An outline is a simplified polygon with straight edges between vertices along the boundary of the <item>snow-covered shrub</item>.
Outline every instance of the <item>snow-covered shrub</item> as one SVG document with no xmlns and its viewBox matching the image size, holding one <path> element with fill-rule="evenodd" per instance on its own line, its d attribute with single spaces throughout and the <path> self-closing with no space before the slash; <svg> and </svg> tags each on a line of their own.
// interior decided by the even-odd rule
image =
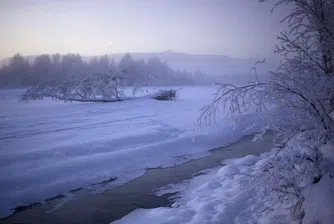
<svg viewBox="0 0 334 224">
<path fill-rule="evenodd" d="M 125 84 L 126 79 L 125 75 L 117 71 L 110 71 L 110 74 L 102 73 L 97 73 L 84 78 L 85 79 L 79 80 L 72 78 L 68 77 L 61 83 L 57 86 L 53 87 L 49 87 L 42 83 L 40 83 L 27 89 L 25 93 L 21 97 L 21 101 L 37 100 L 41 100 L 45 98 L 50 98 L 56 100 L 68 101 L 95 102 L 108 102 L 119 101 L 125 99 L 126 97 L 124 93 L 125 88 Z"/>
<path fill-rule="evenodd" d="M 35 86 L 29 87 L 22 95 L 20 99 L 22 101 L 26 101 L 26 102 L 30 100 L 42 100 L 47 94 L 46 85 L 45 87 L 44 83 L 39 83 Z"/>
<path fill-rule="evenodd" d="M 305 224 L 315 224 L 313 223 L 329 224 L 333 223 L 334 217 L 334 178 L 327 175 L 320 179 L 318 183 L 309 186 L 303 190 L 303 197 L 305 200 L 302 206 L 303 211 L 305 211 L 305 216 L 302 223 Z"/>
<path fill-rule="evenodd" d="M 258 223 L 299 223 L 310 210 L 308 206 L 305 210 L 305 202 L 307 206 L 313 203 L 307 193 L 309 188 L 313 188 L 326 176 L 330 177 L 333 172 L 334 166 L 333 160 L 324 155 L 321 143 L 310 140 L 302 141 L 305 139 L 302 135 L 298 135 L 289 141 L 284 148 L 275 148 L 269 153 L 263 154 L 257 162 L 248 168 L 255 174 L 249 175 L 246 171 L 228 172 L 234 174 L 228 176 L 224 180 L 228 181 L 241 175 L 246 183 L 242 186 L 243 190 L 237 195 L 233 201 L 236 202 L 248 197 L 253 194 L 253 197 L 256 204 L 252 205 L 254 208 L 254 215 L 266 221 Z M 288 222 L 281 222 L 277 221 L 281 215 L 282 216 L 292 220 Z M 232 164 L 235 167 L 238 163 L 237 158 Z M 316 209 L 320 212 L 323 206 L 319 205 Z M 334 203 L 332 199 L 329 198 L 326 203 Z M 219 176 L 221 172 L 223 168 L 218 172 Z M 267 220 L 276 220 L 277 222 L 269 221 Z M 290 214 L 291 218 L 285 217 Z"/>
<path fill-rule="evenodd" d="M 170 90 L 161 90 L 154 94 L 153 94 L 152 98 L 158 100 L 175 100 L 177 97 L 177 90 L 173 89 L 168 89 Z"/>
<path fill-rule="evenodd" d="M 95 74 L 94 80 L 97 94 L 101 95 L 103 99 L 113 99 L 120 100 L 125 97 L 124 93 L 125 85 L 125 78 L 122 76 L 118 74 L 108 75 L 110 76 L 103 74 Z"/>
</svg>

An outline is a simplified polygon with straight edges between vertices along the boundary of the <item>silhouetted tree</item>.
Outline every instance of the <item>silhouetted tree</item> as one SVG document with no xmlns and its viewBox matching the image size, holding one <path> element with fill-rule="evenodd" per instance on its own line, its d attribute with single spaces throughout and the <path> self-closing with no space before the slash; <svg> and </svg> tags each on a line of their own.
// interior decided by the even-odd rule
<svg viewBox="0 0 334 224">
<path fill-rule="evenodd" d="M 31 81 L 35 83 L 42 82 L 46 82 L 48 76 L 49 78 L 52 74 L 51 73 L 52 69 L 51 62 L 49 55 L 45 54 L 43 54 L 41 55 L 36 57 L 32 65 L 32 76 L 33 76 Z"/>
<path fill-rule="evenodd" d="M 14 55 L 9 64 L 7 69 L 9 79 L 8 81 L 8 85 L 12 87 L 19 87 L 26 83 L 30 84 L 31 82 L 30 80 L 31 76 L 31 67 L 29 63 L 22 55 L 18 54 Z"/>
<path fill-rule="evenodd" d="M 105 73 L 109 72 L 111 66 L 110 61 L 107 55 L 103 55 L 105 56 L 100 57 L 98 61 L 98 67 L 96 68 L 99 68 L 95 71 L 93 72 Z"/>
</svg>

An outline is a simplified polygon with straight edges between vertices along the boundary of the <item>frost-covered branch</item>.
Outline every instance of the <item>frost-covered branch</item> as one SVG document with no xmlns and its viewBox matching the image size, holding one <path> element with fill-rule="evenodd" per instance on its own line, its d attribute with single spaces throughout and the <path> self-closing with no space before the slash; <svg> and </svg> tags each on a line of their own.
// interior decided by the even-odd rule
<svg viewBox="0 0 334 224">
<path fill-rule="evenodd" d="M 260 169 L 256 177 L 249 177 L 244 190 L 234 200 L 238 199 L 250 192 L 256 192 L 260 195 L 270 192 L 268 198 L 263 199 L 262 209 L 257 210 L 261 213 L 272 212 L 279 206 L 290 209 L 291 215 L 299 220 L 303 219 L 305 212 L 302 207 L 305 199 L 303 192 L 307 187 L 318 182 L 323 176 L 328 174 L 332 175 L 333 164 L 331 159 L 326 158 L 320 148 L 325 145 L 330 146 L 327 153 L 333 155 L 334 131 L 334 45 L 334 0 L 277 0 L 275 7 L 285 4 L 292 5 L 292 12 L 282 20 L 289 23 L 289 30 L 280 34 L 278 38 L 281 44 L 276 48 L 275 53 L 282 55 L 283 59 L 277 70 L 269 72 L 269 80 L 261 83 L 257 78 L 255 83 L 242 86 L 236 86 L 228 84 L 218 84 L 220 85 L 211 104 L 203 108 L 198 122 L 208 124 L 215 121 L 217 117 L 233 120 L 237 115 L 250 113 L 267 118 L 269 124 L 267 128 L 275 129 L 284 138 L 272 154 L 255 166 Z"/>
<path fill-rule="evenodd" d="M 81 80 L 77 80 L 72 78 L 68 78 L 59 85 L 55 87 L 49 87 L 42 83 L 40 83 L 27 89 L 25 93 L 21 97 L 22 101 L 36 100 L 40 100 L 46 98 L 50 98 L 56 100 L 68 101 L 91 102 L 112 102 L 127 99 L 124 93 L 125 83 L 126 80 L 124 75 L 118 72 L 110 71 L 110 74 L 101 73 L 97 73 L 87 77 Z"/>
<path fill-rule="evenodd" d="M 201 114 L 198 120 L 201 124 L 203 122 L 209 124 L 215 121 L 218 113 L 221 112 L 225 115 L 225 118 L 233 118 L 237 115 L 249 111 L 250 108 L 255 109 L 259 109 L 262 107 L 254 107 L 257 106 L 262 105 L 261 96 L 263 92 L 263 88 L 268 84 L 264 83 L 258 83 L 242 86 L 237 86 L 230 84 L 217 84 L 220 86 L 215 94 L 215 96 L 211 104 L 206 106 L 201 109 Z"/>
<path fill-rule="evenodd" d="M 293 53 L 298 54 L 300 61 L 306 60 L 310 60 L 320 68 L 324 70 L 326 74 L 332 74 L 334 70 L 334 59 L 333 55 L 334 49 L 334 1 L 330 0 L 278 0 L 273 9 L 281 5 L 288 5 L 292 6 L 292 12 L 284 18 L 283 17 L 282 22 L 287 22 L 289 26 L 288 32 L 281 33 L 278 38 L 281 42 L 281 46 L 277 49 L 280 53 L 285 55 Z M 260 0 L 261 2 L 270 0 Z"/>
<path fill-rule="evenodd" d="M 293 6 L 292 12 L 282 20 L 288 22 L 290 30 L 281 33 L 278 39 L 281 44 L 277 46 L 276 53 L 284 56 L 279 68 L 275 71 L 269 72 L 269 80 L 261 83 L 256 77 L 256 82 L 242 86 L 237 86 L 226 83 L 220 84 L 212 103 L 202 109 L 198 123 L 211 124 L 219 116 L 234 121 L 236 116 L 245 113 L 253 113 L 267 118 L 270 126 L 284 135 L 287 140 L 298 133 L 302 133 L 315 139 L 329 140 L 334 141 L 334 123 L 333 118 L 330 114 L 334 112 L 334 78 L 333 63 L 334 42 L 332 36 L 334 32 L 334 2 L 330 0 L 278 0 L 275 7 L 284 4 L 289 4 Z M 254 71 L 256 72 L 256 65 Z"/>
</svg>

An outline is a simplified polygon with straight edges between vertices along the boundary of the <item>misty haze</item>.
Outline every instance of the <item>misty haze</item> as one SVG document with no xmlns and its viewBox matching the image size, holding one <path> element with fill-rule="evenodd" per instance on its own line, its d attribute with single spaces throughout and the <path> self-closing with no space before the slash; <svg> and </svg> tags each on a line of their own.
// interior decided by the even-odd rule
<svg viewBox="0 0 334 224">
<path fill-rule="evenodd" d="M 250 223 L 265 224 L 334 224 L 334 0 L 127 0 L 0 0 L 0 6 L 0 223 L 59 224 L 75 223 L 120 224 L 246 224 Z"/>
</svg>

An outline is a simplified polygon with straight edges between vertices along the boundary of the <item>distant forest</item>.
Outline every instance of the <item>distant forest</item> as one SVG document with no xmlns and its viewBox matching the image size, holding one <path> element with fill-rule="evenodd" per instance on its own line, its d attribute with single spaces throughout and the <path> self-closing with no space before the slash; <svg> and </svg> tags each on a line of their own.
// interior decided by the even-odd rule
<svg viewBox="0 0 334 224">
<path fill-rule="evenodd" d="M 95 57 L 88 61 L 83 60 L 79 54 L 69 54 L 65 55 L 55 54 L 50 55 L 44 54 L 35 57 L 31 63 L 21 55 L 17 54 L 12 57 L 8 65 L 0 69 L 0 88 L 16 88 L 30 86 L 42 82 L 50 86 L 56 86 L 68 77 L 80 79 L 95 73 L 108 73 L 112 69 L 119 69 L 127 72 L 127 84 L 130 85 L 147 81 L 147 77 L 150 76 L 150 84 L 155 85 L 185 85 L 194 84 L 196 77 L 202 76 L 201 72 L 192 73 L 172 69 L 166 62 L 162 61 L 158 58 L 153 58 L 146 60 L 133 60 L 131 54 L 127 53 L 117 64 L 107 56 Z"/>
</svg>

